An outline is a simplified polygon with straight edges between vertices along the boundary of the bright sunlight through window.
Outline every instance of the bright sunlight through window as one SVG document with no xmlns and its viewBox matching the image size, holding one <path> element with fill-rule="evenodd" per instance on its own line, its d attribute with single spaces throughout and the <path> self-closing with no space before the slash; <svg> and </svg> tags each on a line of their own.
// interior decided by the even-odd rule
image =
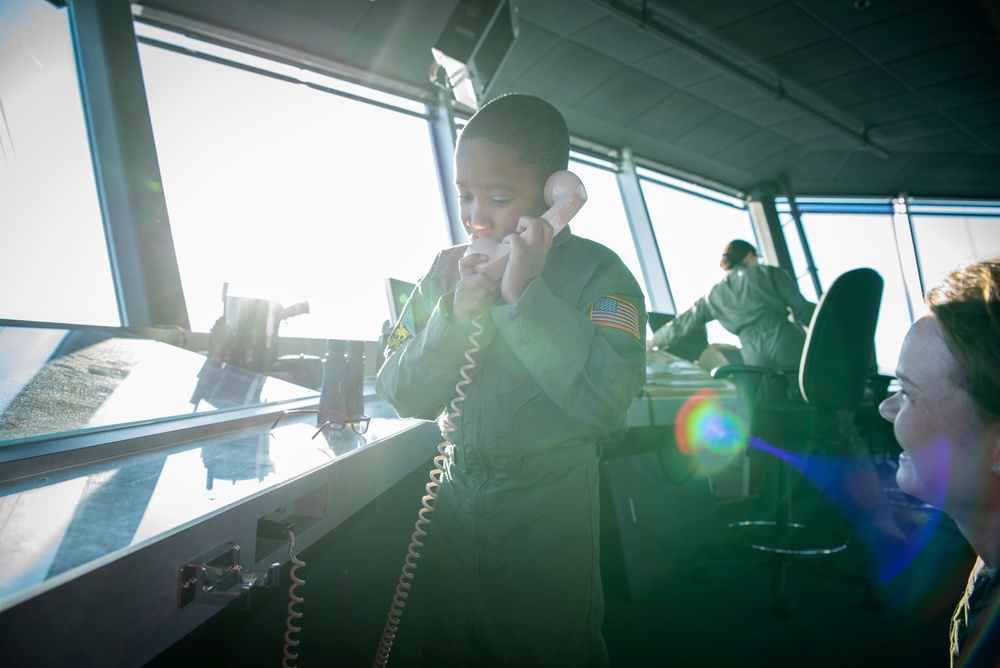
<svg viewBox="0 0 1000 668">
<path fill-rule="evenodd" d="M 165 193 L 192 330 L 207 331 L 222 313 L 221 293 L 225 282 L 231 295 L 269 299 L 288 305 L 308 300 L 311 313 L 288 319 L 281 327 L 282 336 L 375 340 L 389 314 L 383 279 L 392 276 L 413 282 L 426 272 L 436 252 L 450 244 L 426 119 L 293 83 L 141 44 L 140 53 Z"/>
</svg>

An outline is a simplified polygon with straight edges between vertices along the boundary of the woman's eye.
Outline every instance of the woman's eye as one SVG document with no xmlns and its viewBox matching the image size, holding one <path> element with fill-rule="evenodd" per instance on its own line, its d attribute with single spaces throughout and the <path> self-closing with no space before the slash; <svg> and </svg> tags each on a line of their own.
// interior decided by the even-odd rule
<svg viewBox="0 0 1000 668">
<path fill-rule="evenodd" d="M 492 198 L 491 203 L 495 206 L 499 207 L 503 207 L 507 205 L 512 201 L 508 198 Z"/>
</svg>

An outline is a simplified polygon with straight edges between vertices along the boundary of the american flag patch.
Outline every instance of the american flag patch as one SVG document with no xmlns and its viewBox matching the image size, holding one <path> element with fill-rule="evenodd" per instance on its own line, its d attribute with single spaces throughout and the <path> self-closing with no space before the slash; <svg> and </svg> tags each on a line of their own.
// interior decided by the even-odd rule
<svg viewBox="0 0 1000 668">
<path fill-rule="evenodd" d="M 606 295 L 597 300 L 591 309 L 590 319 L 598 325 L 611 326 L 629 332 L 637 338 L 641 339 L 639 331 L 639 317 L 637 309 L 630 303 L 612 296 Z"/>
</svg>

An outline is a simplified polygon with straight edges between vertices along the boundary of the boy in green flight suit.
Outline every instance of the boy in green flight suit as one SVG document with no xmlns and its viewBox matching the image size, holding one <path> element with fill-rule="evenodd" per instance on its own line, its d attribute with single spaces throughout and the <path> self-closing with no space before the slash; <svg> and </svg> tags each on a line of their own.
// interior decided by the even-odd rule
<svg viewBox="0 0 1000 668">
<path fill-rule="evenodd" d="M 483 259 L 460 246 L 442 251 L 415 290 L 386 349 L 387 359 L 377 377 L 377 391 L 403 417 L 439 411 L 453 400 L 467 350 L 479 346 L 450 439 L 454 445 L 449 477 L 438 488 L 428 540 L 424 661 L 429 665 L 524 666 L 606 666 L 607 652 L 601 633 L 604 611 L 599 564 L 598 442 L 619 439 L 626 429 L 625 412 L 644 384 L 646 315 L 642 290 L 614 252 L 565 228 L 558 233 L 539 215 L 548 209 L 542 191 L 549 175 L 568 166 L 569 133 L 562 115 L 547 102 L 529 95 L 505 95 L 491 101 L 472 117 L 459 138 L 454 158 L 462 224 L 472 240 L 485 236 L 511 244 L 509 263 L 499 281 L 475 271 Z"/>
</svg>

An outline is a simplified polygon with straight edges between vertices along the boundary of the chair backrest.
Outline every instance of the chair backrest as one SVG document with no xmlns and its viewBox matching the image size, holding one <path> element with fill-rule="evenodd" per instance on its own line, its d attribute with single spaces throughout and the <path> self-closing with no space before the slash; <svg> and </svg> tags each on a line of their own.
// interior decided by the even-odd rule
<svg viewBox="0 0 1000 668">
<path fill-rule="evenodd" d="M 824 409 L 852 409 L 857 407 L 861 402 L 874 355 L 874 337 L 883 289 L 883 280 L 877 272 L 867 267 L 846 272 L 837 278 L 820 300 L 813 316 L 803 353 L 799 373 L 799 384 L 802 395 L 811 406 Z"/>
</svg>

